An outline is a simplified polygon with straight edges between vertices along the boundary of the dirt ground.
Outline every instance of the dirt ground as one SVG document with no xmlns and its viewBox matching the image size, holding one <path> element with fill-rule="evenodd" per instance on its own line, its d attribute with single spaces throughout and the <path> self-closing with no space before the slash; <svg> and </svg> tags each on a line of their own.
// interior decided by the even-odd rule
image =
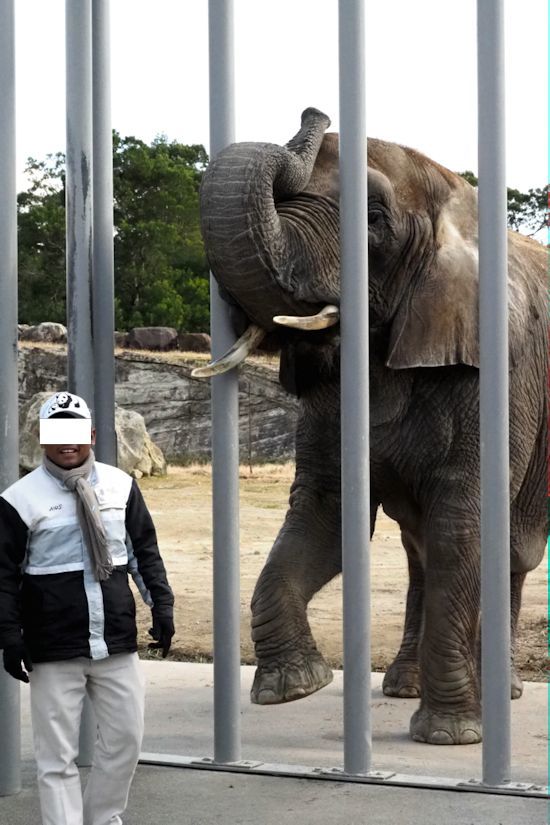
<svg viewBox="0 0 550 825">
<path fill-rule="evenodd" d="M 167 477 L 141 479 L 140 485 L 156 525 L 161 550 L 176 597 L 176 631 L 170 659 L 209 661 L 212 656 L 212 551 L 210 466 L 187 467 L 170 467 Z M 287 464 L 249 468 L 242 468 L 240 481 L 241 585 L 241 657 L 243 663 L 253 664 L 255 660 L 250 635 L 250 601 L 255 583 L 282 522 L 287 507 L 289 487 L 293 476 L 293 465 Z M 374 670 L 385 670 L 399 648 L 404 615 L 407 583 L 406 559 L 396 524 L 380 512 L 372 547 L 371 579 L 372 583 L 372 661 Z M 516 662 L 524 679 L 545 681 L 547 668 L 547 559 L 535 571 L 529 574 L 525 583 Z M 343 655 L 342 630 L 342 589 L 340 575 L 315 596 L 309 607 L 309 620 L 319 648 L 333 668 L 341 667 Z M 151 613 L 138 598 L 138 620 L 142 655 L 155 655 L 146 653 Z"/>
</svg>

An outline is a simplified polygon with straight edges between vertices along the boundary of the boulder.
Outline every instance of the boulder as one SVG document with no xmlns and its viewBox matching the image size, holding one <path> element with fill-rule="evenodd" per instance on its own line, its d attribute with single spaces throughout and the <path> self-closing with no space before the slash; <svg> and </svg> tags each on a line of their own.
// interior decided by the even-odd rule
<svg viewBox="0 0 550 825">
<path fill-rule="evenodd" d="M 127 348 L 160 351 L 164 351 L 176 349 L 178 345 L 178 334 L 176 329 L 168 327 L 139 327 L 133 328 L 128 332 Z"/>
<path fill-rule="evenodd" d="M 67 343 L 67 330 L 65 326 L 59 323 L 51 322 L 44 322 L 37 325 L 31 326 L 26 329 L 21 329 L 20 340 L 44 343 Z"/>
<path fill-rule="evenodd" d="M 136 478 L 151 475 L 164 475 L 166 471 L 166 462 L 160 449 L 151 439 L 146 429 L 143 417 L 137 412 L 117 407 L 115 411 L 115 427 L 117 438 L 117 466 Z M 48 391 L 38 393 L 20 407 L 20 466 L 23 471 L 31 471 L 41 464 L 43 451 L 39 443 L 39 409 L 52 393 Z"/>
<path fill-rule="evenodd" d="M 153 475 L 166 475 L 166 462 L 161 450 L 153 442 L 147 432 L 144 419 L 139 413 L 117 407 L 115 414 L 115 426 L 117 438 L 117 462 L 119 467 L 136 478 Z"/>
<path fill-rule="evenodd" d="M 194 333 L 180 332 L 177 339 L 178 349 L 185 352 L 198 352 L 211 353 L 211 340 L 210 335 L 203 333 Z"/>
<path fill-rule="evenodd" d="M 22 336 L 29 328 L 30 330 L 30 325 L 28 324 L 18 324 L 18 336 L 20 340 Z"/>
<path fill-rule="evenodd" d="M 19 439 L 19 464 L 21 469 L 28 472 L 39 466 L 42 461 L 43 452 L 40 446 L 39 439 L 39 412 L 42 405 L 47 399 L 51 397 L 52 392 L 40 392 L 32 396 L 30 400 L 21 405 L 19 413 L 19 426 L 20 430 Z"/>
<path fill-rule="evenodd" d="M 128 343 L 128 333 L 123 331 L 114 331 L 114 343 L 115 347 L 123 348 L 127 347 Z"/>
</svg>

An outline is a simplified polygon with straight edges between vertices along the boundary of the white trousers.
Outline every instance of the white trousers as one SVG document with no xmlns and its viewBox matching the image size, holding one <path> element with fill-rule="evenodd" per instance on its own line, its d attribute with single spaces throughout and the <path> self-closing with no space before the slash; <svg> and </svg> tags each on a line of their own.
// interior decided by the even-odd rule
<svg viewBox="0 0 550 825">
<path fill-rule="evenodd" d="M 59 662 L 35 664 L 30 676 L 32 725 L 40 802 L 43 825 L 119 825 L 128 800 L 129 790 L 139 756 L 143 736 L 144 700 L 144 680 L 137 653 L 114 655 L 99 661 L 81 658 Z M 86 691 L 93 706 L 98 728 L 92 764 L 85 790 L 82 795 L 78 768 L 75 763 L 78 754 L 80 721 Z"/>
</svg>

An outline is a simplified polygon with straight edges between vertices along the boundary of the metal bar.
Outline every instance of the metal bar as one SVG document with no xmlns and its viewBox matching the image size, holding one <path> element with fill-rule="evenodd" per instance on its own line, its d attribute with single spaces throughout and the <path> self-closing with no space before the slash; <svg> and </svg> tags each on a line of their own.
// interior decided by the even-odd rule
<svg viewBox="0 0 550 825">
<path fill-rule="evenodd" d="M 239 761 L 241 747 L 240 702 L 240 582 L 239 541 L 239 449 L 238 372 L 234 370 L 212 379 L 212 455 L 214 590 L 214 758 L 219 763 Z M 209 0 L 210 136 L 210 154 L 213 158 L 220 150 L 234 141 L 234 61 L 233 0 Z M 230 325 L 227 307 L 219 296 L 216 282 L 211 276 L 211 315 L 212 355 L 217 358 L 234 343 L 235 337 Z"/>
<path fill-rule="evenodd" d="M 91 408 L 95 407 L 92 323 L 92 212 L 93 208 L 92 153 L 93 140 L 92 129 L 92 23 L 91 0 L 66 0 L 66 120 L 67 124 L 66 149 L 66 225 L 68 353 L 67 366 L 69 390 L 85 398 Z M 79 755 L 77 762 L 81 767 L 91 765 L 96 729 L 90 700 L 86 697 L 82 718 Z"/>
<path fill-rule="evenodd" d="M 17 319 L 17 235 L 15 85 L 15 27 L 14 0 L 0 0 L 0 350 L 2 361 L 0 372 L 0 492 L 18 479 L 19 471 L 18 419 Z M 15 794 L 21 790 L 20 694 L 19 683 L 0 667 L 0 742 L 0 796 Z"/>
<path fill-rule="evenodd" d="M 424 776 L 411 774 L 394 773 L 390 771 L 371 771 L 365 774 L 349 774 L 338 768 L 325 768 L 305 766 L 294 764 L 268 763 L 257 761 L 244 761 L 228 764 L 220 765 L 208 759 L 174 754 L 141 752 L 139 763 L 143 765 L 152 765 L 160 767 L 187 768 L 198 770 L 209 770 L 252 775 L 265 775 L 317 780 L 344 782 L 359 784 L 455 791 L 465 793 L 478 793 L 540 799 L 549 799 L 549 787 L 529 782 L 512 782 L 490 788 L 477 780 L 464 780 L 457 778 Z"/>
<path fill-rule="evenodd" d="M 481 454 L 481 561 L 483 780 L 488 786 L 509 782 L 511 755 L 510 716 L 510 576 L 509 503 L 508 327 L 507 278 L 507 209 L 505 168 L 504 0 L 477 0 L 478 70 L 479 232 L 480 327 L 480 432 Z"/>
<path fill-rule="evenodd" d="M 365 34 L 364 0 L 339 0 L 340 181 L 341 185 L 340 213 L 341 277 L 341 373 L 342 525 L 344 665 L 344 769 L 348 774 L 368 773 L 371 759 L 370 687 L 371 683 L 370 646 L 370 560 L 369 415 L 368 236 L 366 133 Z"/>
<path fill-rule="evenodd" d="M 93 339 L 96 443 L 95 452 L 98 460 L 117 466 L 117 447 L 115 427 L 115 370 L 114 347 L 114 263 L 113 220 L 113 172 L 110 71 L 110 0 L 93 0 L 92 5 L 93 121 Z"/>
<path fill-rule="evenodd" d="M 93 409 L 94 403 L 94 386 L 92 323 L 92 218 L 93 196 L 92 173 L 92 32 L 91 0 L 66 0 L 66 97 L 67 101 L 66 166 L 67 290 L 68 359 L 68 386 L 71 391 L 83 396 Z"/>
</svg>

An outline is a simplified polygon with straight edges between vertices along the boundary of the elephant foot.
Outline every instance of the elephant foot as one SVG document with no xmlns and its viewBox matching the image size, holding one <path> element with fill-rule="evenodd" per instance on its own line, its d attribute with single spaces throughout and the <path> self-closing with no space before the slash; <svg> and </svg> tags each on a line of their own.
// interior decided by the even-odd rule
<svg viewBox="0 0 550 825">
<path fill-rule="evenodd" d="M 439 713 L 420 708 L 413 714 L 410 724 L 410 734 L 414 741 L 437 745 L 462 745 L 479 743 L 481 739 L 481 720 L 479 715 L 472 711 L 461 713 L 451 714 Z"/>
<path fill-rule="evenodd" d="M 398 656 L 389 667 L 385 675 L 382 686 L 383 692 L 386 696 L 401 698 L 416 698 L 420 697 L 420 680 L 419 667 L 416 662 L 402 660 L 400 661 Z"/>
<path fill-rule="evenodd" d="M 251 701 L 256 704 L 265 705 L 284 703 L 300 699 L 319 690 L 330 683 L 333 678 L 333 673 L 320 653 L 316 651 L 307 653 L 295 653 L 291 659 L 266 661 L 258 664 L 251 690 Z"/>
<path fill-rule="evenodd" d="M 516 670 L 512 665 L 511 678 L 511 700 L 518 699 L 522 696 L 523 690 L 523 683 Z"/>
</svg>

